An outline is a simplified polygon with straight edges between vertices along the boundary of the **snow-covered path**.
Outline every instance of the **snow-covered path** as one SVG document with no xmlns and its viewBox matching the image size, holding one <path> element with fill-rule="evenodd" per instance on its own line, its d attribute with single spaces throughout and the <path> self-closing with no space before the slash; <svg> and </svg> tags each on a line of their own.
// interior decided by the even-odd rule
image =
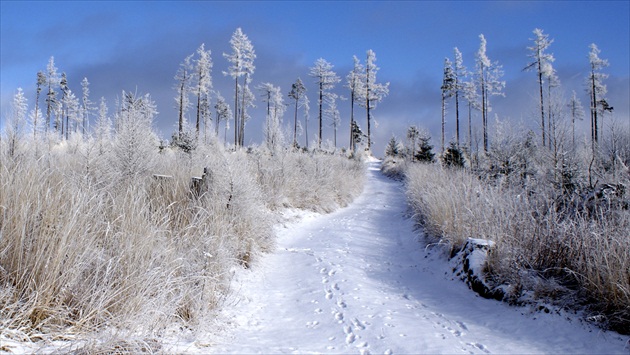
<svg viewBox="0 0 630 355">
<path fill-rule="evenodd" d="M 428 253 L 418 241 L 413 222 L 405 217 L 406 203 L 401 184 L 386 178 L 378 171 L 380 163 L 370 163 L 364 193 L 349 206 L 329 215 L 308 215 L 297 222 L 278 228 L 278 250 L 265 256 L 253 268 L 239 273 L 234 283 L 234 295 L 228 302 L 224 316 L 232 320 L 231 328 L 212 346 L 202 351 L 220 353 L 395 353 L 629 353 L 628 337 L 603 332 L 562 316 L 533 312 L 476 296 L 462 281 L 454 280 L 442 255 Z"/>
</svg>

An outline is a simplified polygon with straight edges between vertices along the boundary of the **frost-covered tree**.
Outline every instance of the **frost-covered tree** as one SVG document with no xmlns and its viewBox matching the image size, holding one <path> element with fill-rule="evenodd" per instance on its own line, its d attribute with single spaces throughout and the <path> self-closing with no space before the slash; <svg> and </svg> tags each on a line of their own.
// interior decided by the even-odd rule
<svg viewBox="0 0 630 355">
<path fill-rule="evenodd" d="M 303 105 L 304 119 L 305 125 L 304 123 L 305 139 L 305 146 L 307 150 L 308 148 L 308 125 L 310 118 L 310 101 L 306 93 L 303 97 Z"/>
<path fill-rule="evenodd" d="M 468 139 L 467 145 L 470 150 L 472 146 L 472 110 L 479 110 L 480 107 L 479 102 L 479 95 L 477 90 L 477 86 L 472 78 L 462 83 L 462 93 L 464 98 L 467 102 L 468 112 Z"/>
<path fill-rule="evenodd" d="M 455 99 L 456 128 L 456 143 L 459 148 L 460 144 L 460 131 L 459 108 L 459 97 L 460 91 L 464 90 L 464 80 L 467 75 L 466 67 L 463 64 L 463 58 L 461 53 L 456 46 L 454 49 L 454 56 L 453 77 L 454 81 L 453 92 Z"/>
<path fill-rule="evenodd" d="M 215 130 L 217 137 L 219 134 L 219 126 L 222 121 L 225 121 L 225 133 L 224 141 L 226 138 L 227 130 L 229 127 L 229 120 L 232 115 L 232 113 L 228 103 L 225 100 L 219 92 L 217 92 L 217 99 L 216 103 L 214 107 L 216 111 L 216 119 Z"/>
<path fill-rule="evenodd" d="M 415 154 L 412 156 L 412 160 L 418 161 L 424 163 L 431 163 L 434 161 L 435 153 L 433 153 L 433 147 L 430 143 L 430 136 L 424 132 L 420 132 L 418 136 L 417 150 Z"/>
<path fill-rule="evenodd" d="M 281 127 L 282 123 L 282 118 L 286 110 L 286 106 L 281 93 L 280 87 L 276 87 L 269 83 L 264 83 L 259 86 L 259 90 L 261 91 L 263 100 L 262 101 L 267 103 L 267 108 L 266 123 L 264 129 L 265 143 L 270 151 L 275 151 L 282 145 L 284 140 Z"/>
<path fill-rule="evenodd" d="M 54 57 L 51 56 L 48 63 L 47 67 L 46 76 L 46 84 L 48 88 L 46 100 L 47 107 L 46 120 L 47 118 L 46 127 L 46 131 L 47 133 L 51 124 L 51 117 L 55 111 L 57 103 L 56 93 L 55 89 L 59 87 L 60 78 L 54 63 Z"/>
<path fill-rule="evenodd" d="M 239 131 L 239 145 L 242 146 L 244 145 L 244 131 L 246 123 L 251 117 L 248 112 L 248 108 L 255 107 L 255 96 L 249 87 L 250 80 L 248 79 L 248 75 L 246 75 L 243 85 L 239 91 L 241 95 L 239 101 L 240 101 L 239 112 L 240 110 L 239 119 L 239 127 L 237 128 Z"/>
<path fill-rule="evenodd" d="M 570 112 L 571 119 L 572 125 L 572 145 L 575 149 L 575 123 L 576 119 L 579 120 L 584 120 L 584 110 L 582 104 L 575 91 L 573 91 L 572 96 L 568 105 Z"/>
<path fill-rule="evenodd" d="M 351 131 L 352 141 L 351 145 L 354 147 L 356 152 L 356 147 L 360 145 L 365 137 L 365 135 L 362 130 L 358 124 L 356 120 L 352 122 Z"/>
<path fill-rule="evenodd" d="M 330 121 L 333 128 L 333 142 L 335 149 L 337 146 L 337 131 L 340 125 L 341 119 L 338 107 L 336 103 L 338 96 L 332 93 L 326 97 L 326 107 L 324 113 L 325 117 Z"/>
<path fill-rule="evenodd" d="M 542 132 L 542 142 L 544 147 L 546 143 L 544 103 L 543 86 L 543 78 L 550 75 L 548 72 L 551 67 L 551 63 L 555 60 L 553 55 L 545 52 L 553 42 L 553 40 L 549 39 L 549 35 L 543 33 L 543 30 L 536 28 L 533 32 L 536 38 L 530 39 L 534 41 L 534 46 L 526 48 L 532 52 L 528 55 L 532 60 L 523 70 L 528 71 L 535 70 L 537 74 L 538 83 L 539 87 L 540 99 L 541 126 Z"/>
<path fill-rule="evenodd" d="M 408 150 L 406 153 L 412 160 L 416 153 L 415 148 L 416 150 L 416 144 L 420 133 L 417 127 L 412 125 L 412 126 L 408 127 L 406 134 L 408 145 Z"/>
<path fill-rule="evenodd" d="M 385 151 L 385 155 L 391 157 L 396 157 L 400 155 L 401 153 L 401 149 L 400 144 L 396 138 L 395 136 L 392 136 L 386 147 Z"/>
<path fill-rule="evenodd" d="M 505 82 L 499 80 L 503 75 L 502 67 L 496 62 L 491 62 L 486 53 L 486 47 L 487 43 L 483 34 L 480 35 L 480 46 L 476 56 L 476 71 L 477 83 L 481 96 L 481 105 L 483 133 L 483 139 L 484 151 L 488 152 L 488 113 L 491 109 L 489 97 L 496 95 L 504 96 L 503 90 L 505 86 Z"/>
<path fill-rule="evenodd" d="M 198 58 L 195 62 L 195 71 L 197 82 L 195 93 L 197 97 L 196 125 L 195 127 L 197 136 L 199 135 L 200 127 L 200 122 L 204 122 L 204 127 L 208 118 L 210 101 L 210 96 L 212 88 L 212 81 L 211 72 L 213 64 L 211 58 L 211 50 L 205 50 L 204 44 L 202 44 L 197 50 L 197 54 Z"/>
<path fill-rule="evenodd" d="M 603 82 L 608 76 L 608 74 L 602 73 L 601 70 L 609 65 L 608 60 L 602 59 L 599 56 L 600 51 L 594 43 L 590 45 L 589 59 L 590 67 L 590 71 L 586 81 L 587 89 L 590 99 L 591 127 L 592 149 L 595 150 L 598 143 L 598 105 L 604 107 L 601 103 L 606 102 L 604 98 L 607 92 L 606 86 Z"/>
<path fill-rule="evenodd" d="M 88 128 L 90 115 L 91 115 L 91 111 L 95 110 L 93 103 L 89 98 L 90 91 L 89 88 L 89 81 L 85 76 L 81 83 L 82 89 L 81 115 L 82 121 L 81 125 L 82 129 L 82 134 L 85 138 L 86 129 Z"/>
<path fill-rule="evenodd" d="M 318 97 L 319 112 L 318 116 L 319 124 L 318 146 L 321 150 L 323 117 L 324 113 L 323 107 L 326 97 L 331 96 L 333 87 L 341 80 L 333 70 L 333 65 L 322 58 L 319 58 L 315 63 L 313 67 L 310 68 L 310 76 L 314 78 L 318 86 L 318 91 L 319 99 Z"/>
<path fill-rule="evenodd" d="M 6 127 L 6 131 L 8 142 L 8 153 L 10 157 L 13 157 L 16 153 L 20 141 L 23 135 L 26 122 L 26 117 L 28 110 L 27 98 L 24 95 L 22 88 L 18 88 L 16 93 L 13 98 L 11 105 L 11 112 L 10 119 Z"/>
<path fill-rule="evenodd" d="M 105 146 L 109 143 L 111 139 L 112 123 L 110 118 L 108 115 L 108 108 L 104 97 L 101 97 L 98 110 L 98 114 L 94 130 L 95 137 L 99 148 L 99 153 L 102 155 L 105 151 Z"/>
<path fill-rule="evenodd" d="M 291 90 L 288 94 L 289 98 L 293 99 L 295 103 L 294 116 L 293 142 L 293 146 L 297 147 L 298 120 L 298 111 L 299 107 L 303 105 L 304 98 L 306 94 L 306 88 L 300 78 L 298 78 L 295 83 L 292 84 Z"/>
<path fill-rule="evenodd" d="M 368 49 L 365 67 L 365 72 L 363 89 L 363 104 L 366 109 L 367 121 L 367 136 L 368 150 L 371 150 L 371 124 L 372 118 L 371 111 L 376 108 L 376 106 L 389 92 L 389 83 L 381 84 L 383 83 L 377 83 L 376 76 L 379 68 L 376 64 L 376 55 L 374 51 Z"/>
<path fill-rule="evenodd" d="M 76 96 L 69 88 L 63 96 L 62 104 L 65 108 L 65 115 L 66 119 L 65 130 L 65 139 L 69 138 L 70 127 L 73 126 L 75 129 L 75 131 L 78 130 L 79 123 L 81 122 L 80 107 L 79 99 Z"/>
<path fill-rule="evenodd" d="M 365 91 L 363 90 L 364 78 L 363 80 L 364 72 L 364 68 L 357 57 L 353 56 L 354 63 L 353 68 L 347 76 L 346 79 L 346 86 L 350 92 L 350 102 L 351 106 L 350 119 L 350 150 L 353 151 L 356 149 L 354 142 L 352 130 L 353 124 L 355 120 L 354 117 L 354 103 L 360 100 L 362 96 L 361 93 Z"/>
<path fill-rule="evenodd" d="M 247 114 L 245 102 L 248 97 L 253 98 L 252 92 L 246 93 L 249 91 L 248 84 L 255 69 L 254 62 L 256 55 L 254 51 L 253 46 L 247 36 L 242 32 L 241 28 L 237 28 L 230 41 L 232 52 L 231 54 L 223 54 L 230 64 L 228 71 L 223 74 L 228 75 L 235 79 L 234 112 L 235 146 L 242 145 L 243 139 L 242 135 L 244 130 L 244 120 Z M 244 82 L 239 85 L 239 78 L 244 77 Z M 239 106 L 239 98 L 242 99 Z"/>
<path fill-rule="evenodd" d="M 37 72 L 36 91 L 36 96 L 34 114 L 32 115 L 33 137 L 36 138 L 37 129 L 41 123 L 39 119 L 43 116 L 39 113 L 39 99 L 42 88 L 46 83 L 47 81 L 45 73 L 41 71 Z"/>
<path fill-rule="evenodd" d="M 445 127 L 446 105 L 446 100 L 454 95 L 455 89 L 455 78 L 453 70 L 452 63 L 449 58 L 445 58 L 444 64 L 443 75 L 443 80 L 441 88 L 441 152 L 444 153 L 445 143 Z"/>
<path fill-rule="evenodd" d="M 561 100 L 558 93 L 554 89 L 560 86 L 560 81 L 551 63 L 547 63 L 545 70 L 545 78 L 547 82 L 547 110 L 548 120 L 547 118 L 548 127 L 547 131 L 549 136 L 548 141 L 548 146 L 551 148 L 557 146 L 557 142 L 553 141 L 557 138 L 554 130 L 557 124 L 557 118 L 561 113 L 563 105 L 559 104 Z"/>
<path fill-rule="evenodd" d="M 66 73 L 65 72 L 61 74 L 61 78 L 59 83 L 59 87 L 62 93 L 61 101 L 58 103 L 61 108 L 61 115 L 56 117 L 55 122 L 55 130 L 61 132 L 61 136 L 64 137 L 64 117 L 65 119 L 65 135 L 66 139 L 68 138 L 67 131 L 68 131 L 69 117 L 67 102 L 67 97 L 70 90 L 68 85 Z"/>
<path fill-rule="evenodd" d="M 186 125 L 186 114 L 190 106 L 189 94 L 191 90 L 192 73 L 193 69 L 192 63 L 193 53 L 192 55 L 187 56 L 181 64 L 175 76 L 176 83 L 175 87 L 176 93 L 175 100 L 178 113 L 178 135 L 182 134 Z"/>
<path fill-rule="evenodd" d="M 142 96 L 129 92 L 123 91 L 120 110 L 116 118 L 116 136 L 113 143 L 111 159 L 112 172 L 114 178 L 132 179 L 142 174 L 148 173 L 154 166 L 155 158 L 157 154 L 158 140 L 152 128 L 152 124 L 157 113 L 155 104 L 149 94 Z"/>
</svg>

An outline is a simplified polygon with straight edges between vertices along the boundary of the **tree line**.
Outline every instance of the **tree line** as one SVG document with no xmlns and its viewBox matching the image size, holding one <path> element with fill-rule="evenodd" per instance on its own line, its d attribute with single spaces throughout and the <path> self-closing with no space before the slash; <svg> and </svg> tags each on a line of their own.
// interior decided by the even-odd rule
<svg viewBox="0 0 630 355">
<path fill-rule="evenodd" d="M 461 53 L 456 46 L 453 51 L 454 62 L 447 56 L 444 61 L 443 78 L 441 88 L 442 105 L 441 114 L 442 129 L 441 134 L 441 152 L 445 151 L 445 126 L 448 104 L 454 99 L 455 123 L 455 145 L 460 148 L 460 98 L 467 102 L 468 116 L 468 126 L 467 149 L 471 150 L 473 145 L 472 128 L 472 111 L 479 111 L 481 116 L 483 148 L 484 152 L 488 152 L 488 114 L 492 108 L 490 101 L 491 96 L 505 96 L 505 81 L 500 80 L 504 74 L 502 67 L 498 61 L 492 61 L 487 55 L 487 42 L 483 34 L 479 35 L 480 45 L 475 57 L 475 68 L 469 71 L 464 65 Z M 568 102 L 562 96 L 560 80 L 553 65 L 556 58 L 548 51 L 553 41 L 543 30 L 537 28 L 533 30 L 532 46 L 528 47 L 530 61 L 524 66 L 523 71 L 535 71 L 538 88 L 538 109 L 540 120 L 540 135 L 542 146 L 555 150 L 559 144 L 567 144 L 558 141 L 559 137 L 558 127 L 560 119 L 568 115 L 571 120 L 571 146 L 575 149 L 575 122 L 584 118 L 584 109 L 574 90 Z M 601 116 L 614 110 L 605 97 L 607 91 L 604 80 L 609 76 L 601 71 L 609 65 L 608 61 L 599 57 L 600 51 L 596 44 L 590 44 L 588 58 L 589 70 L 584 82 L 584 88 L 590 100 L 590 131 L 592 151 L 596 150 L 601 137 Z"/>
</svg>

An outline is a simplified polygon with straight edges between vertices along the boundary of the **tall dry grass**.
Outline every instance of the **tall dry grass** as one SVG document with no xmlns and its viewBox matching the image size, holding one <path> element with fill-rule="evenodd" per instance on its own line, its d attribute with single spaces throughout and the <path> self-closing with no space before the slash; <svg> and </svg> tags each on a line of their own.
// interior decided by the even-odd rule
<svg viewBox="0 0 630 355">
<path fill-rule="evenodd" d="M 113 329 L 112 347 L 122 339 L 135 350 L 141 350 L 141 344 L 154 343 L 165 330 L 174 325 L 195 329 L 213 322 L 213 314 L 229 292 L 230 279 L 235 267 L 251 267 L 260 253 L 273 249 L 273 209 L 284 205 L 326 211 L 349 202 L 362 187 L 362 164 L 343 158 L 286 152 L 275 156 L 242 151 L 230 152 L 215 144 L 199 146 L 191 155 L 167 148 L 160 153 L 155 150 L 134 174 L 125 174 L 131 167 L 113 164 L 112 142 L 83 141 L 76 139 L 59 143 L 30 142 L 22 145 L 20 154 L 8 155 L 6 147 L 0 147 L 0 329 L 19 333 L 28 338 L 43 334 L 60 339 L 74 339 L 105 329 Z M 191 194 L 191 177 L 202 175 L 205 167 L 209 173 L 201 195 Z"/>
<path fill-rule="evenodd" d="M 491 183 L 463 169 L 447 169 L 438 165 L 412 164 L 407 169 L 407 194 L 413 210 L 432 238 L 448 244 L 455 250 L 461 248 L 468 237 L 488 239 L 496 242 L 496 248 L 490 253 L 488 273 L 498 285 L 510 285 L 509 299 L 515 300 L 532 290 L 535 298 L 548 300 L 575 307 L 584 306 L 591 319 L 599 319 L 605 325 L 620 331 L 630 329 L 630 224 L 630 211 L 626 209 L 596 209 L 595 213 L 562 210 L 549 192 L 541 187 L 533 190 L 517 186 Z"/>
</svg>

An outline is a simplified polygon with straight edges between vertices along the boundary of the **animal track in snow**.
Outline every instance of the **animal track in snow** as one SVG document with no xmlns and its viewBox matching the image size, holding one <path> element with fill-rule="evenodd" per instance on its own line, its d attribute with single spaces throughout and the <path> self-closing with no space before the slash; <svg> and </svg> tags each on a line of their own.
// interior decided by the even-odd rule
<svg viewBox="0 0 630 355">
<path fill-rule="evenodd" d="M 339 321 L 343 321 L 344 317 L 344 314 L 341 312 L 335 312 L 335 319 Z"/>
<path fill-rule="evenodd" d="M 355 318 L 352 319 L 352 324 L 357 328 L 363 330 L 367 327 L 355 317 Z"/>
<path fill-rule="evenodd" d="M 351 334 L 347 334 L 346 339 L 346 343 L 348 344 L 352 344 L 356 339 L 356 335 L 353 333 L 349 333 Z"/>
</svg>

